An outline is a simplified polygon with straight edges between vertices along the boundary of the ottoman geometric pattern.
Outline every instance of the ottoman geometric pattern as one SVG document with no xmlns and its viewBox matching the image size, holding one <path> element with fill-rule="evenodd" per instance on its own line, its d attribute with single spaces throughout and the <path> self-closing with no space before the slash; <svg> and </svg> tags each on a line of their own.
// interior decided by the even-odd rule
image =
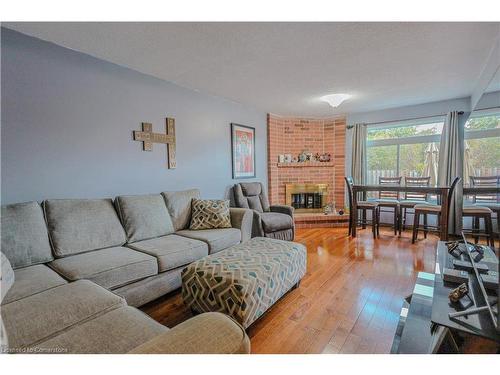
<svg viewBox="0 0 500 375">
<path fill-rule="evenodd" d="M 229 248 L 225 250 L 205 257 L 187 266 L 182 272 L 182 296 L 186 305 L 197 312 L 221 312 L 232 317 L 240 323 L 243 327 L 247 328 L 281 297 L 302 279 L 306 271 L 306 248 L 302 245 L 297 243 L 261 237 L 256 237 L 246 242 Z"/>
</svg>

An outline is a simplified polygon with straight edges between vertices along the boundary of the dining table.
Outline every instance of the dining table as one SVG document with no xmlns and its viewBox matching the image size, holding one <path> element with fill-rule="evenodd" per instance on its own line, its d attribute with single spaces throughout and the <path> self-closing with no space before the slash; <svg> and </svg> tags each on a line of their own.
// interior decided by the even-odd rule
<svg viewBox="0 0 500 375">
<path fill-rule="evenodd" d="M 401 193 L 410 192 L 421 193 L 425 193 L 429 195 L 436 195 L 441 206 L 440 222 L 439 229 L 440 227 L 439 236 L 441 241 L 448 241 L 448 197 L 451 186 L 415 186 L 368 184 L 354 184 L 352 188 L 353 193 L 352 222 L 356 223 L 358 219 L 358 211 L 357 207 L 358 197 L 361 196 L 361 200 L 366 200 L 367 192 L 372 192 L 389 191 Z M 463 189 L 463 196 L 495 194 L 500 195 L 500 186 L 465 186 Z M 356 238 L 356 225 L 353 225 L 351 235 Z"/>
<path fill-rule="evenodd" d="M 448 240 L 448 197 L 451 186 L 407 186 L 403 185 L 355 184 L 352 187 L 353 194 L 352 211 L 352 222 L 356 223 L 358 219 L 358 210 L 357 208 L 358 196 L 362 196 L 361 200 L 366 200 L 367 193 L 373 191 L 378 192 L 382 191 L 387 192 L 394 192 L 403 193 L 407 192 L 416 193 L 425 193 L 431 195 L 436 195 L 438 198 L 438 202 L 441 202 L 441 210 L 439 228 L 440 228 L 439 235 L 440 239 L 444 241 Z M 356 237 L 356 225 L 353 224 L 351 233 L 352 237 Z"/>
</svg>

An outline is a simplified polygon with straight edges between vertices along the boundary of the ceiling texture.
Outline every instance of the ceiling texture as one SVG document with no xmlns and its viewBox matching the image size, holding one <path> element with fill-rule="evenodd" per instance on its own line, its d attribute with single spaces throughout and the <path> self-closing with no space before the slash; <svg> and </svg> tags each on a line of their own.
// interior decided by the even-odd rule
<svg viewBox="0 0 500 375">
<path fill-rule="evenodd" d="M 5 27 L 145 73 L 185 87 L 221 97 L 279 115 L 323 117 L 346 113 L 369 111 L 470 96 L 475 87 L 492 48 L 500 33 L 500 23 L 199 23 L 85 23 L 2 23 Z M 354 96 L 335 110 L 318 98 L 329 93 L 347 93 Z"/>
</svg>

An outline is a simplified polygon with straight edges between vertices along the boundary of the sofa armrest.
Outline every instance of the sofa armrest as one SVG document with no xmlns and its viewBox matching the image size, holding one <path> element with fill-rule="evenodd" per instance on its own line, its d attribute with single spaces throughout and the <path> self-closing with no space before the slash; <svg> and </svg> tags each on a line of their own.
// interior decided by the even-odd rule
<svg viewBox="0 0 500 375">
<path fill-rule="evenodd" d="M 271 212 L 274 212 L 286 214 L 293 217 L 294 212 L 294 208 L 292 206 L 284 205 L 271 205 L 270 208 Z"/>
<path fill-rule="evenodd" d="M 230 212 L 231 224 L 233 228 L 237 228 L 241 230 L 241 242 L 245 242 L 251 238 L 252 230 L 253 213 L 252 210 L 241 208 L 230 208 Z"/>
<path fill-rule="evenodd" d="M 129 352 L 132 354 L 250 354 L 250 341 L 243 328 L 237 323 L 226 315 L 219 313 L 211 312 L 198 315 L 157 336 Z"/>
</svg>

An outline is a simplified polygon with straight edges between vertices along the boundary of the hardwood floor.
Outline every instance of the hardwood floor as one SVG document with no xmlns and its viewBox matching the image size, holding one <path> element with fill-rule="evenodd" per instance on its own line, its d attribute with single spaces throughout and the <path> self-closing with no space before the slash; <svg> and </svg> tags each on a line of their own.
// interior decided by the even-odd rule
<svg viewBox="0 0 500 375">
<path fill-rule="evenodd" d="M 381 229 L 380 239 L 374 240 L 370 229 L 360 230 L 357 239 L 347 237 L 347 228 L 297 229 L 296 241 L 307 246 L 308 256 L 307 273 L 298 288 L 288 293 L 247 330 L 251 339 L 252 353 L 389 353 L 398 321 L 403 298 L 412 292 L 414 282 L 419 271 L 434 272 L 436 236 L 429 235 L 427 239 L 420 239 L 415 245 L 411 245 L 411 232 L 407 231 L 401 238 L 395 237 L 390 229 Z M 143 307 L 142 310 L 161 323 L 171 327 L 191 317 L 191 312 L 183 304 L 179 290 Z"/>
</svg>

